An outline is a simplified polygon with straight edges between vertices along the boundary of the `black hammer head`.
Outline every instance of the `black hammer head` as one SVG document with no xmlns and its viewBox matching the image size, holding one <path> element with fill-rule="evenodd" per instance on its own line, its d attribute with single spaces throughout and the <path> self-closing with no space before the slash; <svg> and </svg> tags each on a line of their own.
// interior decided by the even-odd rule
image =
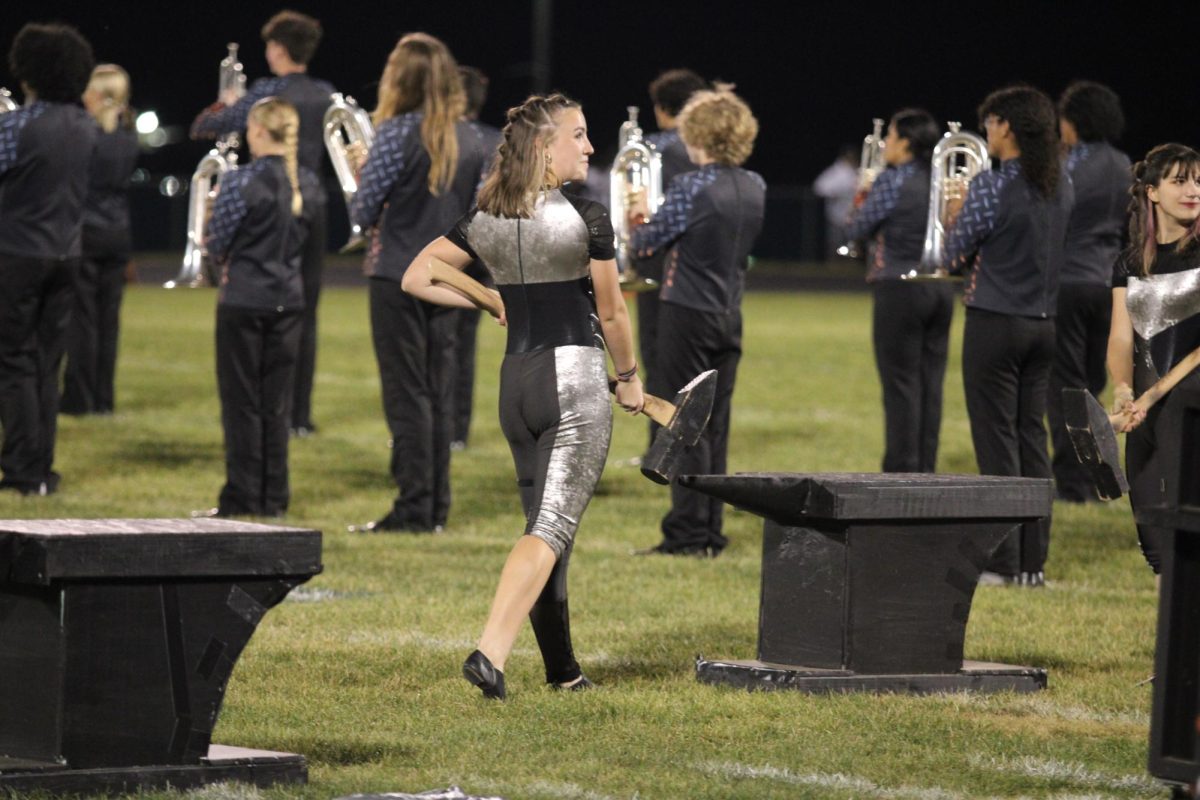
<svg viewBox="0 0 1200 800">
<path fill-rule="evenodd" d="M 668 425 L 660 428 L 643 461 L 641 471 L 648 479 L 661 484 L 669 484 L 677 474 L 682 455 L 697 441 L 709 420 L 715 396 L 717 370 L 709 370 L 700 374 L 679 391 L 673 401 L 675 411 Z"/>
<path fill-rule="evenodd" d="M 1130 490 L 1126 478 L 1120 466 L 1119 451 L 1116 436 L 1107 414 L 1093 395 L 1084 389 L 1068 388 L 1062 390 L 1062 401 L 1064 422 L 1078 460 L 1088 472 L 1100 498 L 1106 500 L 1117 499 Z"/>
</svg>

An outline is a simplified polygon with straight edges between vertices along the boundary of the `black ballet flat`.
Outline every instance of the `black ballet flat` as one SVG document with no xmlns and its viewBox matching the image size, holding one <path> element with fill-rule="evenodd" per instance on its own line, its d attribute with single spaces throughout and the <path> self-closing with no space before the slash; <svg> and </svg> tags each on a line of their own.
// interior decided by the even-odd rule
<svg viewBox="0 0 1200 800">
<path fill-rule="evenodd" d="M 567 692 L 577 692 L 590 690 L 595 688 L 595 684 L 590 681 L 586 676 L 581 676 L 578 681 L 570 685 L 565 686 L 557 683 L 553 683 L 549 684 L 554 691 Z"/>
<path fill-rule="evenodd" d="M 480 689 L 486 698 L 503 700 L 506 696 L 503 672 L 497 669 L 484 654 L 477 649 L 464 661 L 462 669 L 464 678 Z"/>
</svg>

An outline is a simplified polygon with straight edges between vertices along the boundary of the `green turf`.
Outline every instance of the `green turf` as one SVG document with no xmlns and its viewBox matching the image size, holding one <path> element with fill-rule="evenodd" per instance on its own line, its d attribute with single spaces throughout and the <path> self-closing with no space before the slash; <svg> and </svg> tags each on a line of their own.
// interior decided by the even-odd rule
<svg viewBox="0 0 1200 800">
<path fill-rule="evenodd" d="M 645 422 L 618 415 L 608 469 L 580 530 L 571 570 L 572 621 L 578 656 L 599 691 L 555 694 L 545 688 L 533 635 L 523 631 L 507 669 L 510 701 L 490 704 L 460 678 L 459 666 L 480 632 L 502 560 L 522 526 L 512 467 L 495 412 L 502 329 L 482 323 L 475 420 L 469 449 L 453 459 L 454 504 L 448 529 L 441 536 L 354 536 L 345 527 L 381 516 L 394 496 L 364 290 L 329 289 L 322 296 L 319 361 L 314 405 L 319 434 L 291 446 L 293 504 L 287 522 L 324 530 L 324 572 L 267 615 L 234 672 L 214 740 L 227 744 L 302 753 L 310 760 L 310 785 L 271 790 L 207 789 L 200 797 L 329 797 L 361 792 L 422 790 L 450 786 L 512 798 L 819 798 L 1130 797 L 1166 796 L 1145 773 L 1150 687 L 1135 685 L 1151 673 L 1155 598 L 1152 576 L 1139 555 L 1128 505 L 1056 506 L 1046 591 L 980 588 L 965 643 L 968 658 L 1047 667 L 1050 689 L 1037 695 L 813 697 L 794 692 L 754 693 L 697 684 L 692 674 L 694 657 L 753 658 L 756 638 L 761 519 L 734 510 L 726 515 L 731 547 L 716 561 L 630 557 L 631 548 L 655 544 L 667 494 L 621 461 L 642 451 Z M 213 362 L 214 293 L 137 287 L 125 299 L 115 416 L 61 419 L 57 467 L 64 477 L 60 494 L 49 498 L 0 497 L 2 517 L 177 517 L 213 504 L 224 476 Z M 881 458 L 881 405 L 870 345 L 868 295 L 753 293 L 746 298 L 744 351 L 734 404 L 729 469 L 738 470 L 875 471 Z M 956 311 L 939 470 L 975 472 L 958 366 L 962 314 Z"/>
</svg>

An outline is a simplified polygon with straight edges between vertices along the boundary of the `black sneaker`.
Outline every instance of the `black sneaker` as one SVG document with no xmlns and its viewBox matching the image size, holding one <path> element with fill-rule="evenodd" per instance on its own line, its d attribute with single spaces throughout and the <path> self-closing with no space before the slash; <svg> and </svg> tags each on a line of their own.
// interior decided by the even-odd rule
<svg viewBox="0 0 1200 800">
<path fill-rule="evenodd" d="M 348 525 L 348 531 L 355 533 L 412 533 L 416 534 L 441 532 L 442 526 L 438 525 L 432 526 L 426 526 L 402 520 L 393 513 L 390 512 L 381 519 L 360 525 Z"/>
</svg>

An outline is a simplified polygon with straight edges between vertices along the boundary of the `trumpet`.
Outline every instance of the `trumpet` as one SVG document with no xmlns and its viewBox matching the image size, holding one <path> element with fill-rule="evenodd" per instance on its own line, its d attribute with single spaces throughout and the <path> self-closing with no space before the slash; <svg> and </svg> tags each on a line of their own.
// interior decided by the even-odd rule
<svg viewBox="0 0 1200 800">
<path fill-rule="evenodd" d="M 205 231 L 211 203 L 215 200 L 217 189 L 213 184 L 237 166 L 240 137 L 237 132 L 231 132 L 220 138 L 213 149 L 202 158 L 192 176 L 189 191 L 187 241 L 182 266 L 177 276 L 163 285 L 168 289 L 184 286 L 193 288 L 204 284 L 207 255 L 204 246 Z M 246 81 L 243 65 L 238 59 L 238 43 L 229 43 L 227 56 L 220 62 L 218 93 L 218 99 L 222 102 L 236 101 L 246 94 Z"/>
<path fill-rule="evenodd" d="M 628 223 L 628 211 L 638 195 L 644 194 L 650 219 L 654 216 L 663 200 L 662 190 L 661 155 L 644 138 L 637 120 L 639 109 L 635 106 L 627 106 L 629 119 L 622 124 L 618 136 L 619 150 L 610 170 L 610 206 L 616 246 L 616 257 L 622 290 L 637 292 L 657 290 L 658 281 L 638 276 L 630 250 L 631 229 Z"/>
<path fill-rule="evenodd" d="M 0 113 L 5 113 L 17 110 L 19 106 L 16 101 L 12 98 L 11 93 L 7 88 L 0 87 Z"/>
<path fill-rule="evenodd" d="M 355 168 L 349 161 L 348 147 L 360 144 L 363 150 L 369 151 L 373 144 L 375 133 L 370 117 L 350 96 L 334 93 L 331 97 L 331 104 L 324 116 L 324 141 L 344 196 L 348 213 L 358 188 L 358 181 Z M 365 244 L 364 232 L 351 220 L 351 236 L 339 252 L 346 253 L 361 249 Z"/>
<path fill-rule="evenodd" d="M 961 280 L 961 277 L 949 275 L 945 268 L 945 214 L 948 201 L 964 198 L 970 181 L 978 174 L 990 170 L 991 164 L 985 141 L 976 134 L 960 130 L 961 126 L 959 122 L 948 122 L 949 130 L 933 149 L 930 179 L 930 197 L 925 238 L 921 260 L 918 267 L 902 277 L 911 280 Z"/>
<path fill-rule="evenodd" d="M 861 153 L 858 174 L 858 186 L 854 201 L 854 208 L 860 207 L 875 180 L 885 167 L 883 154 L 884 144 L 883 130 L 885 123 L 883 119 L 873 118 L 873 132 L 864 137 Z M 838 255 L 850 258 L 859 258 L 862 254 L 858 241 L 849 241 L 836 249 Z"/>
</svg>

